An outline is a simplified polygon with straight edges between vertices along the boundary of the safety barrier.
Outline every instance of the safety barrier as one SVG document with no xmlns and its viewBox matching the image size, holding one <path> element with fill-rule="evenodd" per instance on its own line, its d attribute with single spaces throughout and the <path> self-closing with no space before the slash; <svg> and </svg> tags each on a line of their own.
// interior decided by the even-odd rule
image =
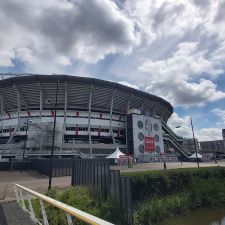
<svg viewBox="0 0 225 225">
<path fill-rule="evenodd" d="M 73 224 L 72 217 L 74 217 L 79 220 L 88 223 L 86 224 L 97 225 L 113 225 L 113 224 L 94 216 L 75 208 L 56 200 L 39 193 L 25 187 L 18 184 L 13 184 L 16 197 L 18 203 L 21 204 L 23 210 L 29 213 L 31 217 L 32 220 L 36 223 L 41 224 L 35 216 L 35 212 L 34 212 L 30 195 L 32 195 L 39 199 L 40 203 L 41 210 L 43 218 L 44 225 L 49 225 L 51 221 L 48 221 L 47 215 L 45 209 L 44 202 L 45 202 L 62 210 L 66 213 L 66 214 L 68 225 L 72 225 Z M 29 208 L 30 209 L 27 209 L 25 204 L 25 200 L 27 200 Z M 26 197 L 24 196 L 24 192 L 26 192 Z"/>
</svg>

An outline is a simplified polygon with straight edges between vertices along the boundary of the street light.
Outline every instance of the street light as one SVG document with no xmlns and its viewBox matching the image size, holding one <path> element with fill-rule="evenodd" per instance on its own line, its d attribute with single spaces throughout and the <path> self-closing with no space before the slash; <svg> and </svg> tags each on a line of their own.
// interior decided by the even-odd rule
<svg viewBox="0 0 225 225">
<path fill-rule="evenodd" d="M 29 123 L 32 121 L 28 119 L 30 118 L 28 115 L 26 122 L 26 130 L 25 131 L 26 141 L 24 141 L 24 146 L 23 150 L 22 161 L 24 161 L 25 152 L 27 140 L 29 138 L 27 136 L 29 124 Z M 21 169 L 21 174 L 23 171 L 22 170 L 22 166 Z"/>
<path fill-rule="evenodd" d="M 215 153 L 214 145 L 214 141 L 212 141 L 211 144 L 213 152 L 213 158 L 215 161 L 215 165 L 217 163 Z"/>
<path fill-rule="evenodd" d="M 191 129 L 187 127 L 183 126 L 178 126 L 174 128 L 182 128 L 192 131 L 195 148 L 196 158 L 198 169 L 199 167 L 199 163 L 198 159 L 197 146 L 195 137 L 193 125 L 191 116 L 190 118 L 191 124 Z"/>
<path fill-rule="evenodd" d="M 56 90 L 55 103 L 55 105 L 51 99 L 48 99 L 44 102 L 50 105 L 51 103 L 54 107 L 54 117 L 53 134 L 52 140 L 51 153 L 50 170 L 49 173 L 49 181 L 48 190 L 52 189 L 51 188 L 52 178 L 53 162 L 54 148 L 55 136 L 56 120 L 57 107 L 58 97 L 58 88 L 59 80 L 57 80 Z"/>
</svg>

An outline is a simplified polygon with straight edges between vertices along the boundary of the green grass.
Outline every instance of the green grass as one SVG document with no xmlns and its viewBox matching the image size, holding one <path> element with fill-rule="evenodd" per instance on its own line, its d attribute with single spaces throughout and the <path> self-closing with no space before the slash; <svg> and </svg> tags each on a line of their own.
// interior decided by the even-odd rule
<svg viewBox="0 0 225 225">
<path fill-rule="evenodd" d="M 182 191 L 178 193 L 165 196 L 156 196 L 152 198 L 148 198 L 145 200 L 140 202 L 135 205 L 134 216 L 134 221 L 135 225 L 153 224 L 160 222 L 163 218 L 167 217 L 171 217 L 176 215 L 185 214 L 189 213 L 192 210 L 199 207 L 212 206 L 219 206 L 225 204 L 225 181 L 217 178 L 204 179 L 200 178 L 193 178 L 190 182 L 188 186 Z"/>
<path fill-rule="evenodd" d="M 225 204 L 225 168 L 217 167 L 207 168 L 175 169 L 163 171 L 150 171 L 131 173 L 123 173 L 122 176 L 127 176 L 131 178 L 131 186 L 134 210 L 134 225 L 148 225 L 160 222 L 163 218 L 188 213 L 195 208 L 207 206 L 219 206 Z M 86 187 L 73 187 L 62 190 L 58 189 L 53 189 L 45 194 L 50 197 L 60 201 L 69 205 L 118 225 L 125 225 L 123 212 L 119 204 L 114 201 L 109 197 L 106 199 L 102 196 L 101 192 L 94 188 Z M 49 205 L 50 204 L 45 204 L 46 210 L 50 224 L 53 225 L 62 225 L 67 224 L 65 213 L 63 211 Z M 42 222 L 42 217 L 38 200 L 33 200 L 34 209 L 37 217 Z M 85 224 L 74 220 L 78 225 Z"/>
<path fill-rule="evenodd" d="M 85 187 L 71 187 L 63 190 L 57 189 L 53 189 L 47 192 L 46 195 L 52 198 L 64 203 L 81 210 L 90 214 L 114 223 L 119 224 L 124 224 L 120 222 L 123 221 L 123 213 L 121 213 L 120 206 L 116 202 L 109 198 L 105 199 L 99 191 L 93 188 Z M 66 215 L 63 211 L 56 208 L 52 206 L 45 202 L 45 207 L 49 223 L 52 225 L 62 225 L 67 224 Z M 42 216 L 40 208 L 39 200 L 35 199 L 32 202 L 34 209 L 36 217 L 42 222 Z M 80 222 L 74 218 L 73 219 L 74 224 L 82 225 L 87 223 Z"/>
</svg>

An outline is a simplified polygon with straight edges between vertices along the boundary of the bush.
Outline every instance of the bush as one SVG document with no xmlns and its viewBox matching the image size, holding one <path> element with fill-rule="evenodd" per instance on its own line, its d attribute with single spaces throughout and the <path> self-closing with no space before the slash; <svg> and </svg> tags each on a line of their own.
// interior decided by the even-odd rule
<svg viewBox="0 0 225 225">
<path fill-rule="evenodd" d="M 106 220 L 111 221 L 117 224 L 123 224 L 123 214 L 121 209 L 118 203 L 109 198 L 105 199 L 100 192 L 100 191 L 94 188 L 84 187 L 71 187 L 63 190 L 57 189 L 53 189 L 47 192 L 46 195 L 52 198 L 64 203 L 81 210 L 90 214 Z M 58 225 L 58 224 L 62 225 L 67 224 L 66 216 L 65 212 L 45 202 L 45 207 L 47 215 L 49 222 L 49 224 L 54 225 Z M 39 200 L 35 199 L 36 200 L 32 200 L 36 216 L 43 225 L 41 210 L 40 209 Z M 74 224 L 82 225 L 87 223 L 80 222 L 74 218 L 73 220 Z"/>
<path fill-rule="evenodd" d="M 219 206 L 225 204 L 225 191 L 224 187 L 225 185 L 225 181 L 218 178 L 209 178 L 205 179 L 203 178 L 195 177 L 190 180 L 190 182 L 187 186 L 182 192 L 170 195 L 154 197 L 140 202 L 135 205 L 134 214 L 134 224 L 137 225 L 150 224 L 158 222 L 163 218 L 181 214 L 185 214 L 194 209 L 198 207 L 207 206 Z"/>
<path fill-rule="evenodd" d="M 143 200 L 147 198 L 153 198 L 157 196 L 164 196 L 175 193 L 180 192 L 189 185 L 193 178 L 211 179 L 212 178 L 225 178 L 225 168 L 219 167 L 209 167 L 207 168 L 198 168 L 200 169 L 193 168 L 183 169 L 179 169 L 160 171 L 148 171 L 132 173 L 123 173 L 123 175 L 131 178 L 131 185 L 133 202 L 135 203 Z"/>
</svg>

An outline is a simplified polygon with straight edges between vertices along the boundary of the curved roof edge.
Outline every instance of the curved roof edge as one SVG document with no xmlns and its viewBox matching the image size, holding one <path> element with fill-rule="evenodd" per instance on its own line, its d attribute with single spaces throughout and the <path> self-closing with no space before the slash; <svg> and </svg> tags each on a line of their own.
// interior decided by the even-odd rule
<svg viewBox="0 0 225 225">
<path fill-rule="evenodd" d="M 21 84 L 33 82 L 39 82 L 50 81 L 48 82 L 59 80 L 59 82 L 62 81 L 70 81 L 77 82 L 85 84 L 94 84 L 105 87 L 107 85 L 108 87 L 121 89 L 122 90 L 126 92 L 130 92 L 140 96 L 143 97 L 149 98 L 153 98 L 163 103 L 170 109 L 172 115 L 173 111 L 173 107 L 169 102 L 162 98 L 145 92 L 140 90 L 135 89 L 115 82 L 100 79 L 96 78 L 85 77 L 62 74 L 58 75 L 58 74 L 47 75 L 41 74 L 21 74 L 21 76 L 18 76 L 18 74 L 16 74 L 17 76 L 1 80 L 0 81 L 0 87 L 5 87 L 8 85 Z M 6 75 L 8 74 L 3 74 Z M 9 74 L 12 75 L 14 74 Z"/>
</svg>

